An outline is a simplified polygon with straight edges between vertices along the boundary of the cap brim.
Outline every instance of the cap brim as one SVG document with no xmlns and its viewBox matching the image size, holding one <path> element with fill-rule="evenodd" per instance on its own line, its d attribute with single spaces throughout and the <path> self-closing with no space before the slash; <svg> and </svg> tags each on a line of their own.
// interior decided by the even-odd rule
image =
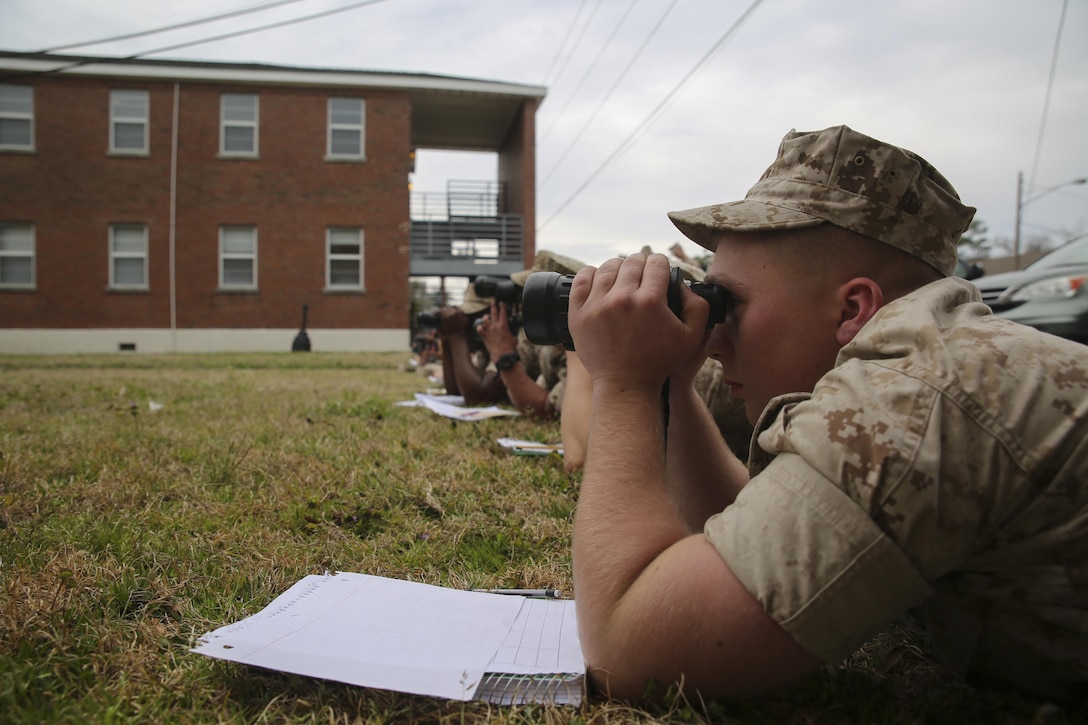
<svg viewBox="0 0 1088 725">
<path fill-rule="evenodd" d="M 685 236 L 710 251 L 715 251 L 718 235 L 721 231 L 746 232 L 783 230 L 809 227 L 824 223 L 824 219 L 807 213 L 754 200 L 742 200 L 677 211 L 669 212 L 668 217 Z"/>
</svg>

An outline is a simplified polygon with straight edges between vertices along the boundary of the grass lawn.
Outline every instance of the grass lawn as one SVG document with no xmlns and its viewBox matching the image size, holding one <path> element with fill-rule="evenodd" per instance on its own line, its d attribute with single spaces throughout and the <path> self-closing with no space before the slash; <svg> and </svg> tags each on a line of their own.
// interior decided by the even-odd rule
<svg viewBox="0 0 1088 725">
<path fill-rule="evenodd" d="M 558 441 L 559 425 L 512 417 L 465 424 L 392 404 L 428 387 L 422 377 L 397 370 L 408 354 L 281 354 L 255 355 L 0 357 L 0 722 L 271 722 L 621 723 L 692 722 L 780 723 L 855 722 L 1077 723 L 1080 713 L 1002 689 L 972 689 L 956 681 L 926 653 L 924 641 L 909 625 L 896 626 L 841 666 L 827 668 L 786 693 L 743 701 L 702 702 L 679 696 L 651 708 L 635 708 L 590 697 L 582 707 L 496 707 L 351 687 L 222 662 L 187 652 L 201 634 L 257 612 L 304 575 L 334 570 L 367 573 L 453 587 L 545 587 L 571 590 L 569 539 L 580 480 L 565 475 L 560 459 L 513 457 L 494 442 L 500 436 Z"/>
</svg>

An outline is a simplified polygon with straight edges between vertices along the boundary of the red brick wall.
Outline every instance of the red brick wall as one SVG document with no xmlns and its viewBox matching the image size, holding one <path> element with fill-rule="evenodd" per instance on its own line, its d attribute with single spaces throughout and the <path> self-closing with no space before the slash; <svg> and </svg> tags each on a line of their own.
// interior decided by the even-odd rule
<svg viewBox="0 0 1088 725">
<path fill-rule="evenodd" d="M 535 185 L 535 115 L 539 102 L 530 99 L 522 104 L 520 112 L 510 130 L 499 153 L 499 179 L 506 183 L 510 212 L 523 214 L 525 239 L 523 253 L 524 259 L 529 263 L 535 258 L 535 232 L 536 228 L 535 209 L 536 194 Z"/>
<path fill-rule="evenodd" d="M 309 325 L 314 328 L 404 328 L 408 326 L 408 195 L 410 103 L 407 94 L 358 90 L 181 83 L 179 112 L 176 245 L 177 323 L 179 328 L 297 328 L 303 304 L 309 305 Z M 0 326 L 11 328 L 169 327 L 169 203 L 174 83 L 41 76 L 35 78 L 35 154 L 0 153 L 0 221 L 31 221 L 36 226 L 36 291 L 0 290 Z M 150 292 L 108 291 L 108 228 L 118 222 L 148 224 Z M 109 94 L 110 89 L 147 89 L 150 99 L 150 156 L 144 157 L 108 156 Z M 258 290 L 252 293 L 218 292 L 218 227 L 223 224 L 253 224 L 258 230 Z M 219 159 L 219 99 L 222 92 L 256 93 L 259 97 L 259 159 Z M 364 294 L 325 293 L 325 234 L 327 226 L 361 226 L 364 230 Z M 365 97 L 365 162 L 325 162 L 328 97 L 333 96 Z"/>
</svg>

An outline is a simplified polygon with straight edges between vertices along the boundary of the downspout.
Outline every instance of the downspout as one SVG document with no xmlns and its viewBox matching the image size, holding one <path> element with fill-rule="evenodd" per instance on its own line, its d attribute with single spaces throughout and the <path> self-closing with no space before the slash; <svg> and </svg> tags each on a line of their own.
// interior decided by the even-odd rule
<svg viewBox="0 0 1088 725">
<path fill-rule="evenodd" d="M 176 279 L 176 219 L 177 177 L 179 102 L 180 85 L 176 81 L 174 85 L 170 185 L 169 234 L 169 280 L 171 345 L 173 353 L 177 353 L 177 302 Z"/>
</svg>

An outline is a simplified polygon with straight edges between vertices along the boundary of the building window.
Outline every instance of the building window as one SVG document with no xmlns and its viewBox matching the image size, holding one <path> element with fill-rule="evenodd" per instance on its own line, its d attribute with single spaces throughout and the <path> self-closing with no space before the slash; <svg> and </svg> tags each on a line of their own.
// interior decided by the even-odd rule
<svg viewBox="0 0 1088 725">
<path fill-rule="evenodd" d="M 35 240 L 34 225 L 27 223 L 0 223 L 0 288 L 33 288 L 35 279 Z"/>
<path fill-rule="evenodd" d="M 0 150 L 34 150 L 34 124 L 33 87 L 27 86 L 0 84 Z"/>
<path fill-rule="evenodd" d="M 232 156 L 256 156 L 258 152 L 258 96 L 249 94 L 221 94 L 221 133 L 220 154 Z"/>
<path fill-rule="evenodd" d="M 222 226 L 220 230 L 220 288 L 254 290 L 257 286 L 257 229 L 252 226 Z"/>
<path fill-rule="evenodd" d="M 111 153 L 132 154 L 148 154 L 148 144 L 149 98 L 147 91 L 115 90 L 110 92 L 110 149 Z"/>
<path fill-rule="evenodd" d="M 114 289 L 148 289 L 147 271 L 148 267 L 147 226 L 142 224 L 115 224 L 110 226 L 110 287 Z"/>
<path fill-rule="evenodd" d="M 327 290 L 349 290 L 358 291 L 363 289 L 363 230 L 358 227 L 329 227 L 327 231 Z"/>
<path fill-rule="evenodd" d="M 365 103 L 363 99 L 353 98 L 330 98 L 328 106 L 328 158 L 359 160 L 365 158 Z"/>
</svg>

